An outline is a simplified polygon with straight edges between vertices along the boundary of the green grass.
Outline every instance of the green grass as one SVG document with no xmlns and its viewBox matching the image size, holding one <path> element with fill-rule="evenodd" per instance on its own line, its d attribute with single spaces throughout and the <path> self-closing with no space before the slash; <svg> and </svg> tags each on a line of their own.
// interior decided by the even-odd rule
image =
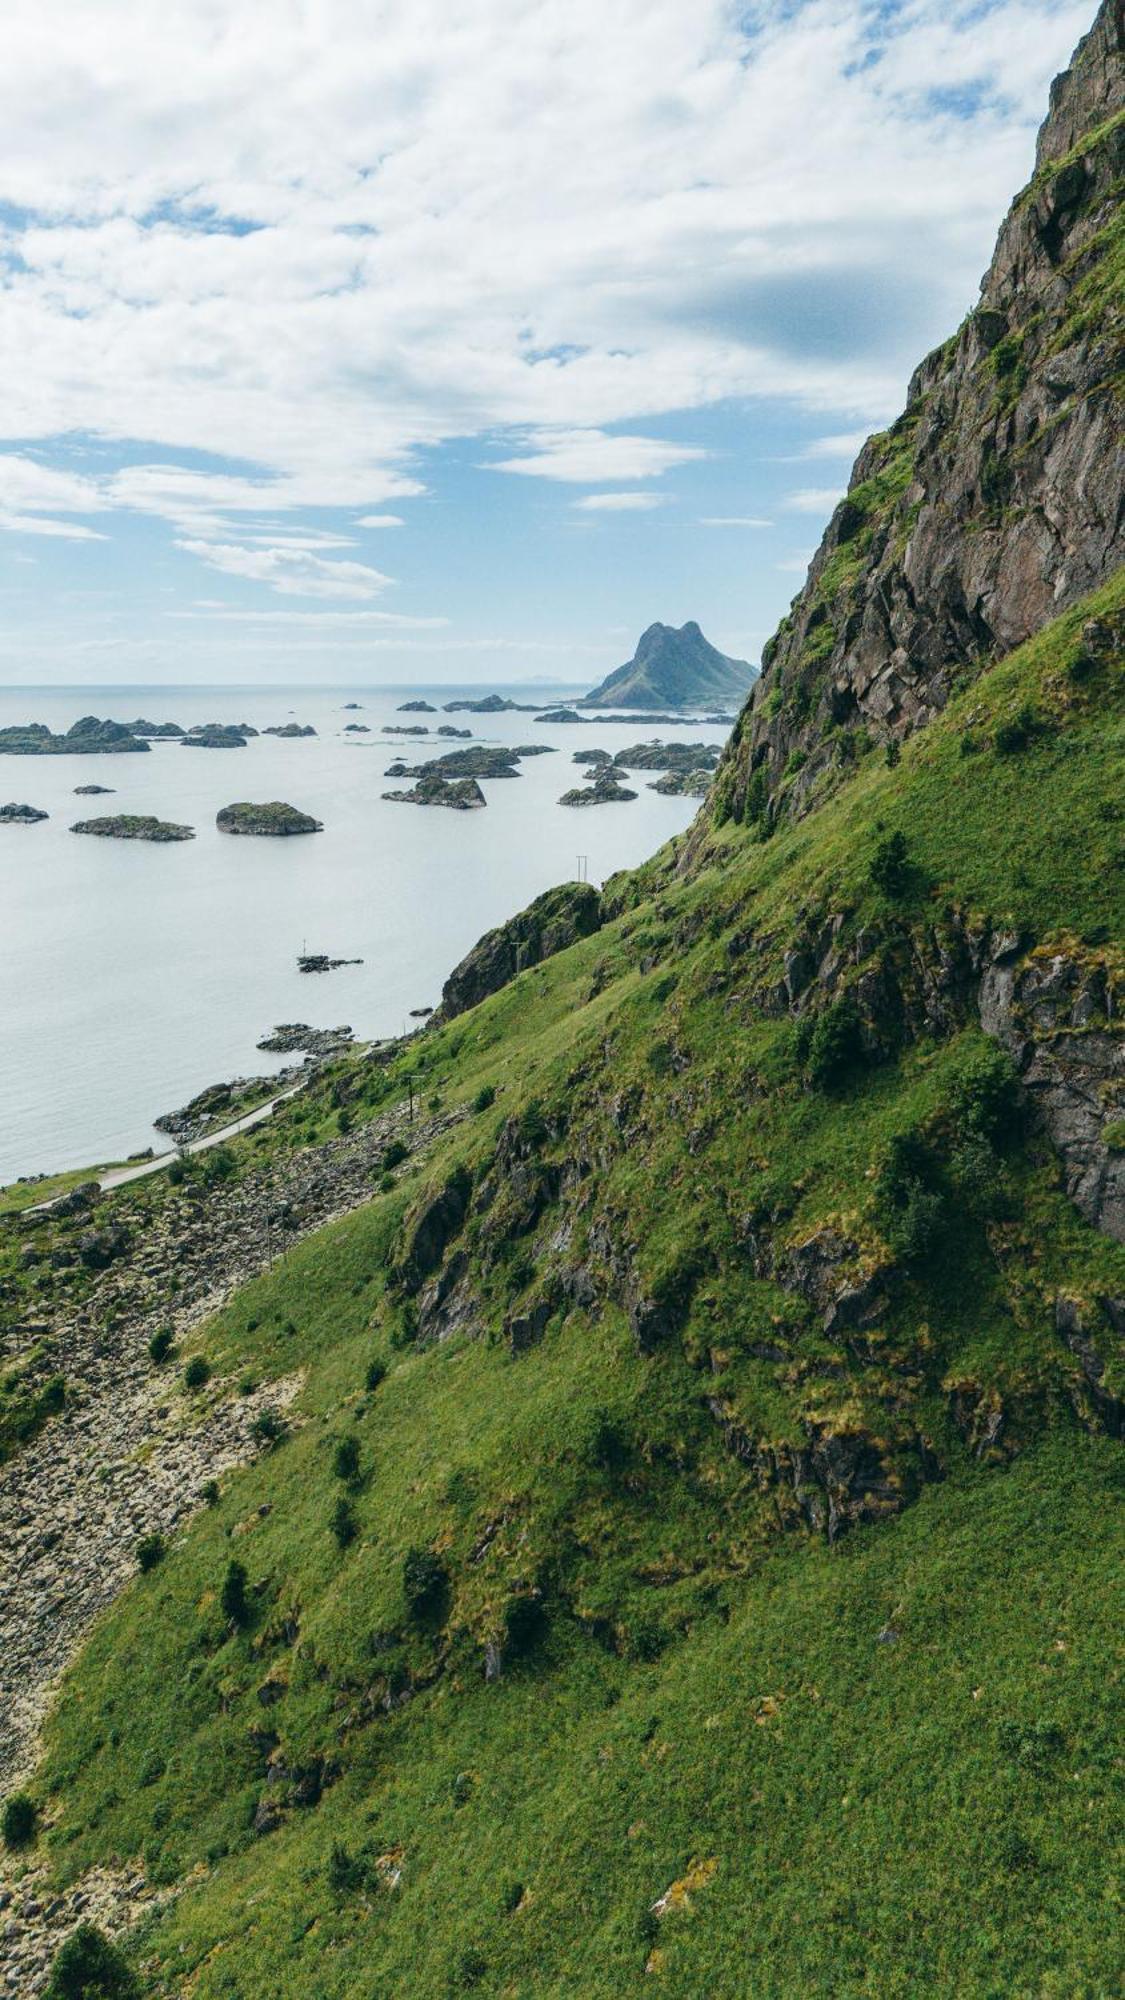
<svg viewBox="0 0 1125 2000">
<path fill-rule="evenodd" d="M 217 1377 L 304 1375 L 287 1436 L 225 1488 L 103 1620 L 64 1685 L 34 1787 L 53 1873 L 131 1858 L 184 1892 L 135 1947 L 150 1991 L 252 2000 L 389 1995 L 726 1995 L 1109 1994 L 1117 1976 L 1112 1836 L 1120 1767 L 1108 1720 L 1119 1672 L 1120 1446 L 1100 1437 L 1078 1363 L 1054 1333 L 1054 1298 L 1125 1296 L 1125 1248 L 1093 1233 L 1062 1196 L 1051 1152 L 1027 1129 L 996 1145 L 992 1208 L 970 1210 L 956 1158 L 963 1080 L 989 1046 L 968 1014 L 939 1037 L 872 1012 L 879 1057 L 818 1089 L 776 985 L 788 950 L 837 915 L 840 952 L 866 931 L 869 957 L 904 986 L 963 925 L 1013 926 L 1122 970 L 1125 669 L 1119 655 L 1077 674 L 1083 618 L 1125 608 L 1124 578 L 977 681 L 889 767 L 873 753 L 818 813 L 764 841 L 728 824 L 683 875 L 673 851 L 608 886 L 609 925 L 381 1067 L 344 1055 L 267 1127 L 231 1147 L 233 1171 L 381 1113 L 407 1089 L 468 1114 L 356 1214 L 304 1240 L 192 1338 Z M 786 1260 L 827 1227 L 852 1242 L 848 1274 L 862 1279 L 891 1262 L 879 1175 L 903 1135 L 921 1135 L 937 1161 L 944 1206 L 935 1250 L 887 1277 L 885 1307 L 861 1340 L 835 1334 L 786 1278 Z M 464 1168 L 475 1190 L 461 1235 L 479 1332 L 421 1346 L 389 1274 L 424 1198 Z M 814 1438 L 871 1448 L 897 1513 L 829 1546 L 808 1524 L 824 1498 L 806 1479 L 769 1476 Z M 403 1566 L 419 1550 L 439 1559 L 446 1587 L 421 1617 L 407 1603 Z M 895 895 L 874 886 L 871 859 L 894 832 L 905 833 L 910 872 Z M 232 1557 L 248 1569 L 250 1621 L 229 1629 L 218 1601 Z M 551 1312 L 540 1344 L 513 1356 L 505 1325 L 542 1298 Z M 637 1299 L 667 1311 L 671 1327 L 643 1353 L 628 1320 Z M 600 1310 L 571 1306 L 559 1286 L 577 1264 L 594 1273 Z M 1005 1413 L 1001 1442 L 987 1447 L 957 1413 L 977 1406 Z M 1039 721 L 1016 754 L 1000 754 L 996 732 L 1028 707 Z M 652 1917 L 654 1901 L 689 1877 L 688 1907 Z M 358 1532 L 342 1549 L 330 1521 L 344 1494 Z M 339 1477 L 344 1439 L 358 1443 L 358 1474 Z M 252 1830 L 263 1800 L 281 1808 L 274 1831 Z M 508 1662 L 499 1682 L 484 1676 L 497 1645 Z"/>
</svg>

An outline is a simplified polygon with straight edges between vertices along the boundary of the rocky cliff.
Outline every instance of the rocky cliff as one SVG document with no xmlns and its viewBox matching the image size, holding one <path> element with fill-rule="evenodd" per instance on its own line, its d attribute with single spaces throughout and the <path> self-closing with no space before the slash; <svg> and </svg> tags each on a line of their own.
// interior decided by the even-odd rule
<svg viewBox="0 0 1125 2000">
<path fill-rule="evenodd" d="M 1095 25 L 1053 90 L 1032 180 L 1011 206 L 977 304 L 955 336 L 923 362 L 910 383 L 906 409 L 890 429 L 865 445 L 798 598 L 763 655 L 763 674 L 742 715 L 692 853 L 713 818 L 769 824 L 784 810 L 804 811 L 870 740 L 896 742 L 940 713 L 954 690 L 1107 579 L 1121 560 L 1125 502 L 1125 236 L 1120 203 L 1125 162 L 1125 13 L 1120 0 L 1104 0 Z"/>
</svg>

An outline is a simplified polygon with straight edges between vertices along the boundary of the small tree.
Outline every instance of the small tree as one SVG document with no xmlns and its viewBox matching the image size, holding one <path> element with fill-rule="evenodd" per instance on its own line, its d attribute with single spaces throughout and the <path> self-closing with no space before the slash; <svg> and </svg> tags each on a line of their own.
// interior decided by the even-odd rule
<svg viewBox="0 0 1125 2000">
<path fill-rule="evenodd" d="M 9 1796 L 3 1808 L 3 1835 L 6 1846 L 15 1849 L 26 1847 L 33 1841 L 37 1830 L 38 1810 L 33 1800 L 27 1792 L 19 1791 Z"/>
<path fill-rule="evenodd" d="M 245 1626 L 249 1617 L 249 1607 L 246 1593 L 248 1580 L 245 1566 L 235 1558 L 229 1562 L 219 1599 L 224 1619 L 238 1627 Z"/>
<path fill-rule="evenodd" d="M 137 1543 L 135 1553 L 138 1566 L 142 1573 L 147 1573 L 154 1569 L 162 1561 L 166 1551 L 164 1537 L 156 1530 L 142 1537 Z"/>
<path fill-rule="evenodd" d="M 358 1526 L 353 1509 L 347 1498 L 342 1495 L 337 1501 L 330 1519 L 330 1528 L 341 1550 L 347 1548 L 357 1536 Z"/>
<path fill-rule="evenodd" d="M 173 1335 L 170 1327 L 164 1326 L 155 1331 L 150 1340 L 148 1350 L 150 1358 L 154 1364 L 159 1365 L 170 1356 L 173 1345 Z"/>
<path fill-rule="evenodd" d="M 211 1371 L 210 1365 L 203 1355 L 194 1355 L 187 1363 L 183 1376 L 184 1386 L 189 1390 L 195 1390 L 203 1387 L 210 1378 Z"/>
<path fill-rule="evenodd" d="M 426 1549 L 411 1549 L 405 1557 L 403 1567 L 403 1587 L 408 1611 L 415 1620 L 423 1620 L 435 1614 L 440 1607 L 448 1585 L 448 1576 L 444 1563 L 433 1551 Z"/>
<path fill-rule="evenodd" d="M 360 1452 L 358 1439 L 352 1434 L 337 1442 L 333 1456 L 333 1471 L 336 1478 L 346 1483 L 352 1483 L 358 1478 L 360 1463 Z"/>
<path fill-rule="evenodd" d="M 377 1390 L 385 1378 L 387 1370 L 385 1364 L 379 1360 L 372 1360 L 368 1366 L 365 1378 L 365 1387 L 368 1393 L 372 1393 Z"/>
<path fill-rule="evenodd" d="M 846 997 L 834 1003 L 817 1018 L 808 1041 L 808 1071 L 811 1082 L 819 1088 L 831 1089 L 842 1083 L 851 1072 L 863 1063 L 866 1053 L 863 1041 L 861 1023 L 853 1001 Z"/>
<path fill-rule="evenodd" d="M 124 1956 L 96 1926 L 83 1923 L 66 1942 L 55 1958 L 45 2000 L 139 2000 L 140 1988 Z"/>
<path fill-rule="evenodd" d="M 869 867 L 869 877 L 874 887 L 888 897 L 897 898 L 904 894 L 909 885 L 910 875 L 906 834 L 898 831 L 881 840 L 876 848 Z"/>
</svg>

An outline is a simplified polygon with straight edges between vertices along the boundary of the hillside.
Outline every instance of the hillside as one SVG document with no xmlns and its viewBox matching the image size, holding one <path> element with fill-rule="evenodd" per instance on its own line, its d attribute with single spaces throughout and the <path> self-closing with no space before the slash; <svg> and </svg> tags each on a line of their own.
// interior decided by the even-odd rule
<svg viewBox="0 0 1125 2000">
<path fill-rule="evenodd" d="M 660 711 L 668 709 L 742 705 L 757 671 L 746 662 L 725 656 L 707 641 L 697 623 L 690 621 L 678 629 L 655 622 L 642 634 L 632 659 L 614 671 L 584 698 L 579 706 Z"/>
<path fill-rule="evenodd" d="M 41 1992 L 55 1948 L 83 1914 L 122 1944 L 101 1994 L 252 2000 L 663 1995 L 682 2000 L 1106 1994 L 1117 1990 L 1125 1388 L 1125 568 L 1098 511 L 1120 489 L 1120 381 L 1107 372 L 1121 301 L 1102 273 L 1078 341 L 1099 382 L 1013 460 L 1038 524 L 1031 561 L 1024 513 L 948 515 L 931 655 L 921 626 L 894 666 L 897 709 L 880 711 L 842 630 L 814 673 L 804 647 L 829 584 L 870 633 L 877 603 L 923 606 L 898 490 L 841 545 L 839 513 L 692 832 L 633 875 L 552 895 L 487 937 L 450 980 L 442 1020 L 398 1045 L 342 1053 L 268 1124 L 230 1146 L 108 1196 L 68 1183 L 59 1208 L 36 1221 L 21 1190 L 0 1200 L 0 1289 L 9 1361 L 0 1392 L 0 1550 L 12 1551 L 0 1612 L 1 1773 L 30 1798 L 38 1838 L 3 1857 L 10 1991 Z M 1125 36 L 1109 3 L 1054 100 L 1029 201 L 1050 217 L 1057 163 L 1082 162 L 1082 256 L 1051 268 L 1072 298 L 1116 251 L 1102 128 L 1121 114 Z M 935 455 L 997 415 L 969 346 L 931 413 Z M 957 642 L 953 604 L 971 571 L 992 623 Z M 1035 399 L 1061 350 L 1030 348 L 1018 400 Z M 935 457 L 919 486 L 913 533 L 940 502 Z M 857 707 L 828 722 L 838 681 Z"/>
</svg>

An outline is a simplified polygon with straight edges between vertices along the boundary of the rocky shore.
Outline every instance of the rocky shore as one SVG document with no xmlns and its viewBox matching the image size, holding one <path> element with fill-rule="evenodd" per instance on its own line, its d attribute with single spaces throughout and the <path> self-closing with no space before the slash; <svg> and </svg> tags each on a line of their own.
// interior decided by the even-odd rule
<svg viewBox="0 0 1125 2000">
<path fill-rule="evenodd" d="M 46 820 L 49 816 L 46 811 L 35 808 L 28 804 L 9 803 L 0 807 L 0 824 L 18 824 L 23 825 L 32 824 Z"/>
<path fill-rule="evenodd" d="M 484 807 L 487 802 L 475 777 L 447 780 L 439 771 L 420 777 L 412 790 L 387 792 L 381 795 L 385 801 L 447 808 L 460 811 L 476 810 Z M 513 770 L 504 775 L 517 775 Z"/>
</svg>

